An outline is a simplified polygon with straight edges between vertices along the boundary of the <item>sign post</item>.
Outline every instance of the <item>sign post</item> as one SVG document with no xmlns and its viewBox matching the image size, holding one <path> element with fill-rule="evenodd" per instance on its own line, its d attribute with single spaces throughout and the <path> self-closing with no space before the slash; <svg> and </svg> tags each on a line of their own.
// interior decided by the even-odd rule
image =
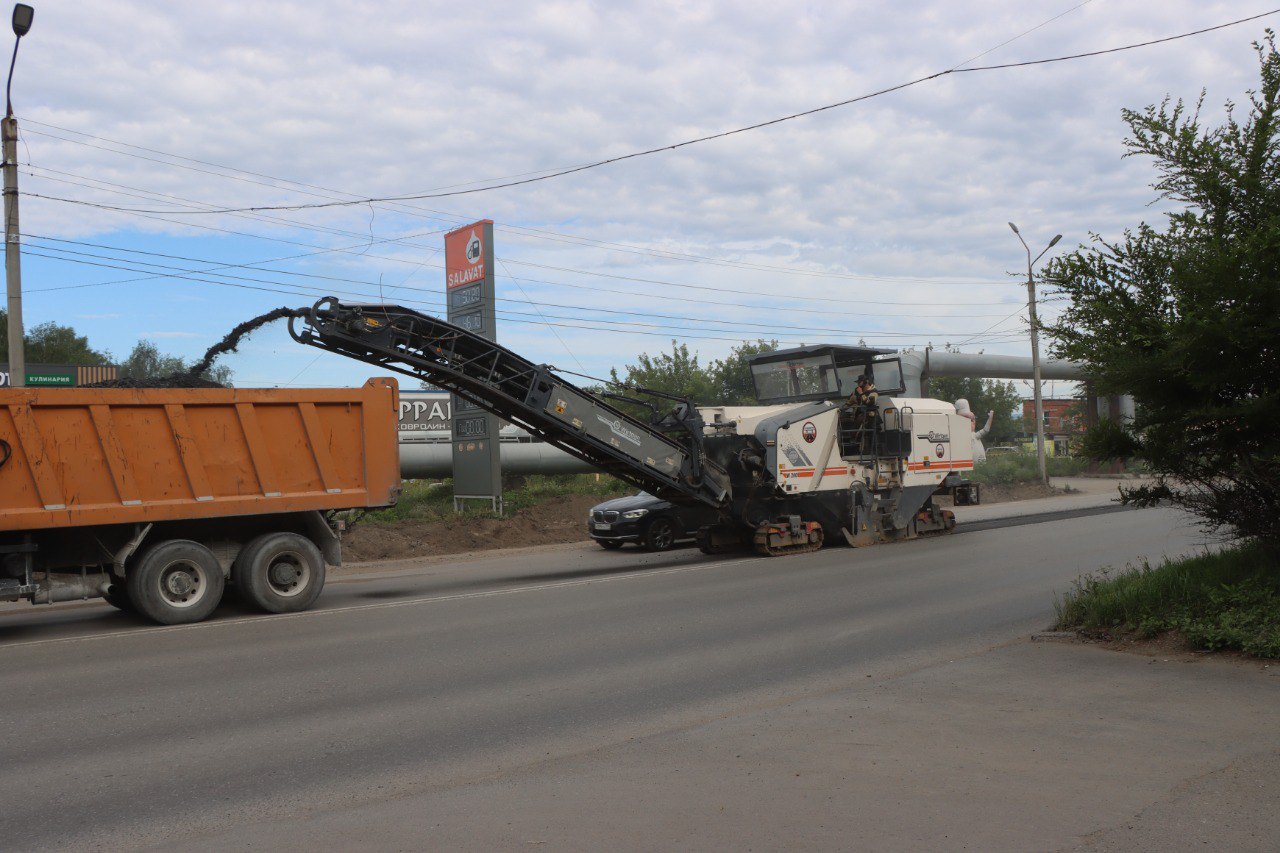
<svg viewBox="0 0 1280 853">
<path fill-rule="evenodd" d="M 493 221 L 483 220 L 445 234 L 447 317 L 448 322 L 491 340 L 496 340 L 495 287 L 493 239 Z M 499 441 L 500 420 L 470 402 L 454 394 L 452 400 L 452 451 L 455 511 L 461 511 L 467 500 L 487 500 L 495 513 L 502 512 L 501 471 Z"/>
</svg>

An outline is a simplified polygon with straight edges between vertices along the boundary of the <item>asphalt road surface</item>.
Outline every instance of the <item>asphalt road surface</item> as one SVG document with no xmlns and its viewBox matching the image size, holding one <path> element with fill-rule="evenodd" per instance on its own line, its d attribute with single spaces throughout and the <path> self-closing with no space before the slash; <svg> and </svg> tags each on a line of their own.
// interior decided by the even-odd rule
<svg viewBox="0 0 1280 853">
<path fill-rule="evenodd" d="M 855 550 L 841 547 L 787 558 L 706 557 L 690 548 L 663 555 L 603 551 L 589 544 L 510 552 L 461 563 L 445 560 L 389 576 L 356 576 L 331 582 L 314 612 L 280 617 L 251 616 L 226 606 L 210 623 L 170 628 L 147 627 L 100 604 L 7 612 L 0 618 L 4 799 L 0 836 L 5 848 L 187 846 L 308 848 L 358 845 L 401 849 L 500 841 L 483 810 L 446 807 L 456 792 L 563 761 L 846 685 L 968 655 L 1048 626 L 1055 596 L 1083 571 L 1195 549 L 1201 539 L 1174 510 L 1123 511 Z M 420 818 L 413 826 L 362 811 L 400 803 Z M 585 800 L 573 819 L 600 826 L 602 807 Z M 652 847 L 655 839 L 630 835 L 613 839 L 619 849 Z M 573 826 L 564 826 L 553 847 L 572 846 Z"/>
</svg>

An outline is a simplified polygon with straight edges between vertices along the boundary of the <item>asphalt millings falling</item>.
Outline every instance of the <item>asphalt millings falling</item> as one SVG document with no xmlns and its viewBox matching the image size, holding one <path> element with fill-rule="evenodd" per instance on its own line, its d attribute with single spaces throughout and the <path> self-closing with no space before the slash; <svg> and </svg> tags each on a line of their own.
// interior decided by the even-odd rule
<svg viewBox="0 0 1280 853">
<path fill-rule="evenodd" d="M 242 340 L 256 330 L 270 323 L 289 317 L 294 313 L 294 309 L 281 307 L 241 323 L 233 328 L 224 338 L 208 349 L 202 358 L 188 369 L 187 374 L 198 376 L 212 367 L 214 361 L 222 355 L 235 351 Z"/>
<path fill-rule="evenodd" d="M 220 356 L 236 351 L 242 340 L 261 327 L 291 316 L 295 309 L 281 307 L 260 315 L 237 325 L 222 339 L 209 348 L 201 358 L 186 370 L 166 376 L 143 379 L 123 378 L 95 383 L 85 387 L 116 388 L 217 388 L 225 386 L 203 376 Z"/>
</svg>

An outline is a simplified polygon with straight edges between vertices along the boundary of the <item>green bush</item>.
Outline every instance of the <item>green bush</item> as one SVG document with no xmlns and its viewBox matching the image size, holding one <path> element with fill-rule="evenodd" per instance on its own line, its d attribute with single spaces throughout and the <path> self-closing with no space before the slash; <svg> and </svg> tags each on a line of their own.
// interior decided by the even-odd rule
<svg viewBox="0 0 1280 853">
<path fill-rule="evenodd" d="M 589 495 L 605 499 L 635 492 L 636 488 L 608 475 L 584 474 L 563 474 L 559 475 L 530 475 L 521 488 L 504 493 L 504 510 L 509 514 L 523 508 L 530 507 L 547 499 L 567 495 Z"/>
<path fill-rule="evenodd" d="M 1059 627 L 1100 635 L 1121 631 L 1147 637 L 1177 629 L 1194 647 L 1213 650 L 1234 649 L 1262 657 L 1280 657 L 1280 574 L 1276 570 L 1280 549 L 1256 541 L 1219 552 L 1163 563 L 1155 568 L 1147 563 L 1112 576 L 1108 571 L 1082 577 L 1057 605 Z"/>
<path fill-rule="evenodd" d="M 1033 454 L 1019 452 L 988 455 L 987 460 L 976 464 L 969 479 L 983 484 L 1004 485 L 1023 482 L 1033 482 L 1039 479 L 1039 470 L 1037 457 Z M 1078 476 L 1088 468 L 1089 464 L 1087 460 L 1063 456 L 1053 456 L 1046 459 L 1046 466 L 1050 477 L 1061 477 Z"/>
</svg>

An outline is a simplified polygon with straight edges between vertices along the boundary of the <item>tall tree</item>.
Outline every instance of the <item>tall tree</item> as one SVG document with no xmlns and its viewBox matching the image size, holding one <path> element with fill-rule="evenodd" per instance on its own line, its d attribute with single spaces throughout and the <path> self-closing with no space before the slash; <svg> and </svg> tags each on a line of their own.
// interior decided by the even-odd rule
<svg viewBox="0 0 1280 853">
<path fill-rule="evenodd" d="M 732 348 L 727 357 L 702 365 L 696 352 L 691 352 L 687 345 L 673 340 L 671 351 L 655 355 L 641 354 L 634 365 L 626 365 L 621 376 L 616 369 L 610 371 L 613 382 L 692 398 L 698 405 L 751 405 L 755 403 L 755 390 L 748 362 L 752 356 L 777 349 L 777 341 L 761 340 L 746 342 Z"/>
<path fill-rule="evenodd" d="M 758 339 L 754 342 L 745 342 L 731 349 L 730 353 L 723 359 L 713 361 L 708 367 L 714 395 L 706 404 L 737 405 L 753 405 L 756 401 L 754 384 L 748 361 L 752 356 L 777 350 L 779 341 Z"/>
<path fill-rule="evenodd" d="M 706 368 L 700 366 L 698 354 L 690 351 L 687 345 L 673 340 L 671 351 L 651 356 L 647 353 L 637 356 L 637 364 L 624 366 L 625 373 L 620 376 L 616 368 L 609 371 L 613 382 L 633 387 L 637 386 L 674 395 L 691 397 L 695 402 L 704 403 L 713 399 L 715 395 L 714 381 Z"/>
<path fill-rule="evenodd" d="M 48 364 L 101 365 L 111 363 L 110 352 L 96 350 L 90 346 L 88 338 L 77 334 L 73 328 L 52 322 L 46 322 L 27 329 L 24 335 L 25 357 L 28 364 L 43 363 Z M 8 359 L 7 311 L 0 310 L 0 359 Z"/>
<path fill-rule="evenodd" d="M 1084 450 L 1095 458 L 1138 457 L 1156 474 L 1155 486 L 1127 491 L 1128 500 L 1143 503 L 1163 498 L 1190 509 L 1211 525 L 1247 537 L 1280 538 L 1280 249 L 1280 59 L 1270 30 L 1263 43 L 1255 43 L 1262 82 L 1247 97 L 1247 115 L 1241 120 L 1234 105 L 1228 102 L 1224 124 L 1212 128 L 1201 124 L 1202 95 L 1194 107 L 1170 100 L 1122 115 L 1130 130 L 1126 156 L 1151 157 L 1159 177 L 1153 185 L 1160 199 L 1179 204 L 1163 231 L 1144 223 L 1112 243 L 1095 235 L 1092 244 L 1048 263 L 1042 277 L 1070 300 L 1067 309 L 1049 329 L 1054 355 L 1083 361 L 1100 393 L 1133 394 L 1138 410 L 1132 423 L 1105 422 L 1085 437 Z"/>
</svg>

